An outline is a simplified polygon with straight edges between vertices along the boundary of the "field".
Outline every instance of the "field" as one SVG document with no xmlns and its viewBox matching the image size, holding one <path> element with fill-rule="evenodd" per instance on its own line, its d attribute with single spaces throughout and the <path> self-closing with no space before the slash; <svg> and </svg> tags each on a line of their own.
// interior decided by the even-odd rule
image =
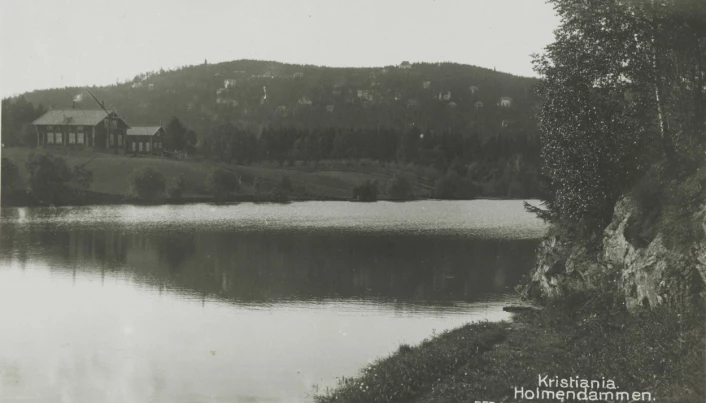
<svg viewBox="0 0 706 403">
<path fill-rule="evenodd" d="M 416 197 L 427 197 L 432 189 L 434 179 L 433 172 L 414 172 L 419 170 L 394 165 L 386 166 L 372 161 L 319 163 L 315 168 L 312 163 L 306 166 L 300 163 L 290 167 L 281 167 L 260 165 L 256 166 L 239 166 L 198 159 L 177 160 L 152 156 L 140 156 L 118 155 L 85 151 L 45 149 L 41 150 L 19 147 L 10 147 L 2 149 L 2 156 L 8 158 L 20 168 L 22 187 L 27 184 L 27 174 L 24 165 L 28 155 L 33 152 L 44 152 L 63 157 L 70 166 L 85 164 L 87 168 L 93 172 L 93 180 L 90 190 L 97 193 L 121 197 L 127 195 L 129 186 L 128 180 L 132 172 L 143 167 L 152 167 L 163 175 L 168 182 L 174 177 L 182 175 L 186 183 L 185 198 L 209 197 L 206 187 L 206 179 L 212 170 L 219 167 L 230 170 L 241 178 L 241 195 L 251 195 L 255 193 L 253 185 L 256 178 L 267 187 L 275 183 L 284 175 L 289 175 L 295 188 L 299 188 L 297 198 L 308 199 L 347 199 L 351 197 L 352 188 L 367 179 L 378 180 L 382 191 L 386 182 L 397 172 L 406 176 L 413 188 Z"/>
</svg>

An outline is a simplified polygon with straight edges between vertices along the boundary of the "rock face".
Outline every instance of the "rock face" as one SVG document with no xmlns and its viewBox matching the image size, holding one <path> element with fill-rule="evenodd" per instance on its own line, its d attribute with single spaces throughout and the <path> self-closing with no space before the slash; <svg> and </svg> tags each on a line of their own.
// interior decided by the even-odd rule
<svg viewBox="0 0 706 403">
<path fill-rule="evenodd" d="M 640 306 L 653 307 L 663 303 L 678 303 L 696 295 L 706 298 L 706 240 L 701 239 L 690 245 L 679 245 L 678 250 L 670 249 L 665 245 L 663 232 L 657 232 L 656 236 L 646 244 L 637 246 L 626 238 L 626 231 L 631 215 L 636 213 L 636 208 L 629 198 L 623 198 L 617 203 L 611 224 L 605 229 L 602 250 L 590 256 L 583 247 L 563 243 L 555 236 L 544 239 L 537 249 L 537 259 L 528 281 L 521 289 L 522 294 L 527 298 L 544 300 L 559 297 L 572 290 L 588 289 L 596 286 L 607 287 L 605 283 L 598 284 L 599 279 L 609 275 L 616 280 L 617 291 L 624 296 L 627 307 L 633 309 Z M 693 218 L 700 221 L 706 233 L 706 214 L 703 210 Z"/>
</svg>

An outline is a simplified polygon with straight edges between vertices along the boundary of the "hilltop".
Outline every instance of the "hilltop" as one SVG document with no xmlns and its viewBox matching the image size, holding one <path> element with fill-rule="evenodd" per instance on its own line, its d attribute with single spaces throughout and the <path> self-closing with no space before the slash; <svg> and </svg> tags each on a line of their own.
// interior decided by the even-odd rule
<svg viewBox="0 0 706 403">
<path fill-rule="evenodd" d="M 103 87 L 92 87 L 91 91 L 110 108 L 114 108 L 131 124 L 165 123 L 175 116 L 203 137 L 220 123 L 229 122 L 243 127 L 258 126 L 293 126 L 298 128 L 331 127 L 359 128 L 382 127 L 404 128 L 412 124 L 431 129 L 466 129 L 470 126 L 482 126 L 494 130 L 500 129 L 504 120 L 525 127 L 534 126 L 531 117 L 535 100 L 532 91 L 535 80 L 473 66 L 450 63 L 418 64 L 369 68 L 338 68 L 288 64 L 266 61 L 240 60 L 228 62 L 183 67 L 174 70 L 153 72 L 138 75 L 131 81 Z M 71 101 L 78 96 L 80 107 L 96 107 L 95 103 L 80 87 L 69 87 L 60 89 L 38 90 L 23 95 L 34 105 L 42 104 L 46 108 L 71 106 Z M 511 107 L 499 107 L 500 97 L 511 97 Z"/>
</svg>

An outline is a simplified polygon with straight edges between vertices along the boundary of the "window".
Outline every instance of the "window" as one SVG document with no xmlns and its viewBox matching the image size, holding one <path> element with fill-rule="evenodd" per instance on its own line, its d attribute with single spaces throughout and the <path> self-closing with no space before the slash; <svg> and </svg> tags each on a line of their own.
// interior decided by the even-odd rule
<svg viewBox="0 0 706 403">
<path fill-rule="evenodd" d="M 136 150 L 136 142 L 133 141 L 132 144 L 132 151 L 135 152 Z"/>
<path fill-rule="evenodd" d="M 53 144 L 54 142 L 54 134 L 52 133 L 47 133 L 46 137 L 47 139 L 46 143 L 49 144 Z"/>
<path fill-rule="evenodd" d="M 118 124 L 117 120 L 111 120 L 111 127 L 112 129 L 116 129 L 118 128 Z"/>
<path fill-rule="evenodd" d="M 150 144 L 151 143 L 147 142 L 145 144 L 145 150 L 146 152 L 150 152 Z"/>
<path fill-rule="evenodd" d="M 71 144 L 75 144 L 76 140 L 76 134 L 71 132 L 69 133 L 68 134 L 68 143 Z"/>
<path fill-rule="evenodd" d="M 62 133 L 54 133 L 55 137 L 55 143 L 57 144 L 61 144 L 63 142 Z"/>
<path fill-rule="evenodd" d="M 142 152 L 143 150 L 143 142 L 139 142 L 139 151 Z"/>
<path fill-rule="evenodd" d="M 84 134 L 82 131 L 76 134 L 77 138 L 77 143 L 80 144 L 84 144 Z"/>
</svg>

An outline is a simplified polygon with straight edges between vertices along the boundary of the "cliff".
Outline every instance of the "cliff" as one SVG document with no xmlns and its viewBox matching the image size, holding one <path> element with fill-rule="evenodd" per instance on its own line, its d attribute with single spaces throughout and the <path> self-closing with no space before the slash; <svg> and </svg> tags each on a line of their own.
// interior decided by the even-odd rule
<svg viewBox="0 0 706 403">
<path fill-rule="evenodd" d="M 584 246 L 563 240 L 557 235 L 550 235 L 542 241 L 537 250 L 537 259 L 526 284 L 519 287 L 524 298 L 547 300 L 565 296 L 575 291 L 598 289 L 617 292 L 623 298 L 628 309 L 632 310 L 639 306 L 652 307 L 666 303 L 671 304 L 680 303 L 693 298 L 706 299 L 706 240 L 703 235 L 706 230 L 706 207 L 702 206 L 687 218 L 694 226 L 701 226 L 700 236 L 685 241 L 665 242 L 675 228 L 669 227 L 674 223 L 655 220 L 654 235 L 640 242 L 632 237 L 630 227 L 641 213 L 639 205 L 632 196 L 625 196 L 616 204 L 612 220 L 604 232 L 601 249 L 591 252 Z"/>
</svg>

